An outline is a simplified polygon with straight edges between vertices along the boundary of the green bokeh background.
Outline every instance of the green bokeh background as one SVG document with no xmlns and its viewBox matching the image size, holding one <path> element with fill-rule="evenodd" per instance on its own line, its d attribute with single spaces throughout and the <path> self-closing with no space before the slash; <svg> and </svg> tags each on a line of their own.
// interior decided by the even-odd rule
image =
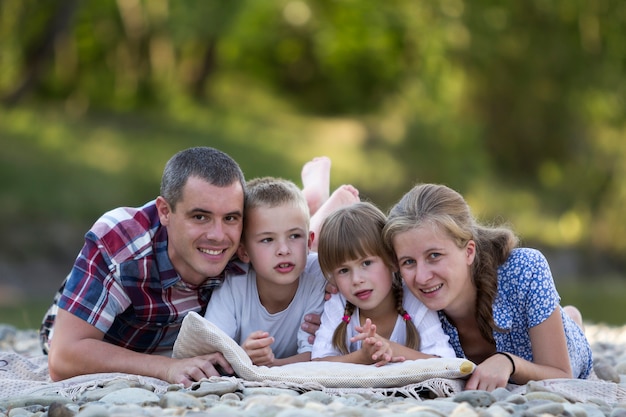
<svg viewBox="0 0 626 417">
<path fill-rule="evenodd" d="M 446 183 L 464 194 L 480 221 L 511 224 L 526 245 L 542 249 L 550 261 L 563 302 L 577 304 L 587 320 L 623 324 L 626 320 L 622 299 L 626 296 L 626 225 L 623 208 L 626 202 L 625 31 L 626 3 L 617 0 L 532 2 L 497 4 L 486 0 L 394 1 L 216 0 L 103 0 L 99 2 L 4 0 L 0 6 L 0 233 L 0 321 L 36 328 L 44 309 L 80 249 L 83 233 L 102 212 L 120 205 L 137 206 L 156 196 L 162 167 L 171 155 L 187 146 L 210 145 L 228 152 L 239 162 L 248 178 L 263 175 L 283 176 L 299 183 L 301 165 L 316 155 L 332 157 L 332 187 L 349 182 L 385 210 L 417 181 Z"/>
</svg>

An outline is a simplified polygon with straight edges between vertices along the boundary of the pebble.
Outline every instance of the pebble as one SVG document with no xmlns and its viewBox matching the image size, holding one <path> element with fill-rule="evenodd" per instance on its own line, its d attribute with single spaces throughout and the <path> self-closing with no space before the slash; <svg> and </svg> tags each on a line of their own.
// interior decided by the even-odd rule
<svg viewBox="0 0 626 417">
<path fill-rule="evenodd" d="M 78 393 L 71 399 L 58 395 L 45 394 L 6 398 L 0 397 L 0 417 L 178 417 L 252 417 L 316 417 L 321 415 L 339 417 L 372 417 L 393 416 L 416 417 L 537 417 L 561 416 L 582 417 L 626 417 L 626 400 L 617 404 L 608 404 L 605 400 L 593 398 L 585 402 L 573 402 L 558 393 L 547 391 L 539 384 L 532 382 L 512 391 L 502 388 L 491 391 L 464 391 L 447 398 L 414 398 L 363 392 L 357 393 L 350 392 L 341 394 L 312 391 L 301 392 L 286 388 L 260 387 L 244 387 L 239 380 L 234 378 L 214 382 L 202 381 L 187 389 L 177 385 L 170 385 L 165 393 L 155 393 L 150 385 L 143 386 L 136 382 L 117 379 L 101 386 Z M 594 353 L 594 378 L 616 384 L 626 391 L 626 326 L 616 327 L 588 324 L 585 329 Z M 18 330 L 11 326 L 0 324 L 0 351 L 13 351 L 27 356 L 40 354 L 37 331 Z"/>
</svg>

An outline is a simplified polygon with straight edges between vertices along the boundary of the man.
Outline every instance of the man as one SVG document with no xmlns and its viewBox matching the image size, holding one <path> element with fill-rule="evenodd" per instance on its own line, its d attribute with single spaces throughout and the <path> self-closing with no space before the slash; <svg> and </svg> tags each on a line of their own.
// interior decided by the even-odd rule
<svg viewBox="0 0 626 417">
<path fill-rule="evenodd" d="M 118 208 L 103 215 L 86 234 L 85 243 L 72 269 L 55 298 L 55 302 L 47 314 L 41 329 L 42 346 L 49 354 L 49 372 L 54 381 L 82 374 L 105 372 L 119 372 L 149 376 L 186 385 L 205 377 L 219 375 L 216 365 L 228 373 L 233 370 L 220 353 L 185 359 L 174 359 L 169 356 L 184 317 L 190 310 L 203 314 L 213 289 L 220 285 L 226 269 L 239 244 L 242 229 L 245 181 L 241 169 L 231 157 L 213 148 L 199 147 L 180 151 L 167 162 L 161 181 L 160 196 L 139 208 Z"/>
</svg>

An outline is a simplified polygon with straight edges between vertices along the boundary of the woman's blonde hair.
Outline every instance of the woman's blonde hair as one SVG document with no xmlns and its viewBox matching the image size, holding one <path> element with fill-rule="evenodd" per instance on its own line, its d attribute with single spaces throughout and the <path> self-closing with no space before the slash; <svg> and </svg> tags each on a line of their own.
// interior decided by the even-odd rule
<svg viewBox="0 0 626 417">
<path fill-rule="evenodd" d="M 397 270 L 395 256 L 390 246 L 386 244 L 382 237 L 382 233 L 386 220 L 384 213 L 370 202 L 358 202 L 335 210 L 326 218 L 321 226 L 318 247 L 318 258 L 322 271 L 330 283 L 335 284 L 332 272 L 345 262 L 369 256 L 379 256 L 391 271 Z M 420 336 L 415 326 L 403 306 L 403 289 L 401 279 L 397 273 L 392 272 L 393 276 L 392 288 L 396 303 L 396 309 L 399 315 L 405 319 L 407 336 L 406 346 L 418 350 L 420 345 Z M 347 301 L 344 313 L 344 319 L 334 332 L 333 339 L 333 345 L 344 354 L 349 353 L 346 343 L 347 324 L 356 307 L 351 303 Z"/>
<path fill-rule="evenodd" d="M 425 225 L 434 226 L 448 235 L 459 248 L 464 248 L 471 239 L 476 243 L 476 254 L 471 271 L 471 278 L 477 291 L 476 306 L 476 317 L 481 334 L 487 340 L 493 343 L 493 330 L 501 331 L 495 324 L 492 310 L 493 302 L 497 293 L 497 268 L 506 261 L 512 249 L 518 245 L 518 237 L 507 227 L 488 227 L 479 225 L 471 213 L 469 206 L 461 195 L 447 186 L 435 184 L 419 184 L 406 193 L 390 211 L 383 232 L 383 237 L 387 245 L 391 245 L 396 235 Z"/>
</svg>

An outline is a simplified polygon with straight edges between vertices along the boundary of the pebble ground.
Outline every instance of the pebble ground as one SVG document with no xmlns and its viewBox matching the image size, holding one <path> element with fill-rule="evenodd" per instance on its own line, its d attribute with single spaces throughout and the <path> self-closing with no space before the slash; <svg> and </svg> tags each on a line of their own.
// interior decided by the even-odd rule
<svg viewBox="0 0 626 417">
<path fill-rule="evenodd" d="M 116 380 L 101 387 L 83 392 L 72 398 L 54 395 L 7 398 L 0 391 L 0 416 L 15 417 L 21 416 L 62 417 L 162 417 L 169 416 L 196 417 L 205 416 L 238 417 L 260 416 L 267 417 L 296 417 L 323 416 L 350 417 L 406 416 L 417 417 L 540 417 L 551 416 L 584 417 L 626 417 L 626 402 L 611 403 L 602 398 L 593 398 L 586 401 L 572 401 L 557 393 L 535 390 L 532 383 L 513 392 L 501 388 L 492 392 L 478 391 L 463 391 L 451 397 L 430 399 L 395 396 L 355 394 L 332 395 L 319 391 L 299 392 L 291 389 L 262 387 L 242 388 L 236 381 L 204 382 L 196 385 L 193 390 L 172 385 L 164 394 L 156 394 L 150 387 L 121 380 Z M 586 324 L 586 332 L 594 353 L 594 378 L 611 382 L 611 387 L 626 393 L 626 327 Z M 39 355 L 37 332 L 29 330 L 18 330 L 11 326 L 0 324 L 0 352 L 12 351 L 28 356 Z"/>
</svg>

